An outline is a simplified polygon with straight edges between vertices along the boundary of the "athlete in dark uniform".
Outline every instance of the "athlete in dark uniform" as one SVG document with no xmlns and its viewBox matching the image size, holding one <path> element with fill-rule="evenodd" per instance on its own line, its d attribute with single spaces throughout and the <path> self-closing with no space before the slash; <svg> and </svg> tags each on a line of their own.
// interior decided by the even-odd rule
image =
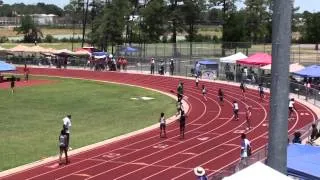
<svg viewBox="0 0 320 180">
<path fill-rule="evenodd" d="M 186 119 L 185 112 L 183 111 L 181 111 L 180 122 L 180 137 L 183 139 L 184 138 L 185 128 Z"/>
</svg>

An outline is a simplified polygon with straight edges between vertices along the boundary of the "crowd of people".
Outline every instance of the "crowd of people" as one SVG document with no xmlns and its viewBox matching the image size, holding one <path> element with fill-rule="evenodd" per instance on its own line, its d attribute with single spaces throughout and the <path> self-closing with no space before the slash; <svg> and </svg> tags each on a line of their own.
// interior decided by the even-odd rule
<svg viewBox="0 0 320 180">
<path fill-rule="evenodd" d="M 86 67 L 88 67 L 92 70 L 97 71 L 107 71 L 105 70 L 112 71 L 118 71 L 122 70 L 127 71 L 128 61 L 125 57 L 121 57 L 121 56 L 116 59 L 114 56 L 110 55 L 109 56 L 102 58 L 96 58 L 93 56 L 90 57 L 87 62 Z"/>
</svg>

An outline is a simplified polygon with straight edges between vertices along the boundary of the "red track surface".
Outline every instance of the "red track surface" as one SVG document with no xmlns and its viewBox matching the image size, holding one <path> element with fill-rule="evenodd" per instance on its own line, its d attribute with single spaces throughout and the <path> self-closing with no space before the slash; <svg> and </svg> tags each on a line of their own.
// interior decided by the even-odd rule
<svg viewBox="0 0 320 180">
<path fill-rule="evenodd" d="M 193 80 L 182 80 L 185 84 L 185 93 L 190 109 L 188 116 L 186 130 L 186 136 L 184 140 L 180 140 L 179 135 L 179 131 L 177 123 L 168 124 L 167 133 L 168 138 L 164 139 L 159 139 L 159 129 L 150 131 L 112 143 L 75 155 L 71 157 L 71 164 L 64 166 L 55 166 L 57 161 L 46 164 L 11 175 L 4 178 L 9 180 L 26 179 L 38 180 L 43 179 L 49 180 L 53 179 L 66 180 L 64 179 L 77 180 L 85 179 L 106 180 L 116 179 L 127 180 L 138 180 L 142 179 L 163 180 L 171 179 L 184 180 L 194 180 L 193 168 L 200 165 L 206 169 L 209 174 L 213 174 L 222 169 L 239 160 L 240 148 L 239 146 L 240 142 L 239 133 L 245 129 L 244 112 L 244 108 L 246 104 L 253 107 L 252 122 L 254 128 L 247 132 L 249 138 L 252 142 L 254 152 L 264 147 L 267 141 L 268 119 L 268 115 L 269 107 L 268 102 L 261 102 L 257 92 L 258 91 L 248 90 L 246 102 L 242 100 L 239 87 L 205 82 L 208 92 L 208 102 L 203 101 L 200 90 L 196 89 Z M 35 69 L 31 69 L 32 74 L 53 75 L 58 76 L 102 80 L 117 82 L 142 86 L 160 90 L 168 93 L 172 90 L 176 89 L 179 79 L 167 77 L 120 73 L 100 72 L 93 72 L 77 70 Z M 289 133 L 304 126 L 315 118 L 315 114 L 308 108 L 302 104 L 296 103 L 298 112 L 295 112 L 295 120 L 290 121 L 289 126 Z M 235 99 L 239 102 L 240 110 L 240 120 L 235 122 L 232 118 L 232 103 Z M 220 106 L 216 95 L 218 88 L 223 88 L 225 92 L 225 104 Z"/>
</svg>

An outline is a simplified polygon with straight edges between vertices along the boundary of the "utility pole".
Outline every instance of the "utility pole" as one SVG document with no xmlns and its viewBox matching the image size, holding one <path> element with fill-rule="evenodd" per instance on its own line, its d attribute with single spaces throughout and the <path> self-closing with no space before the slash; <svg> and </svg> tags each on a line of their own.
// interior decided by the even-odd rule
<svg viewBox="0 0 320 180">
<path fill-rule="evenodd" d="M 292 0 L 273 0 L 272 32 L 272 71 L 271 94 L 270 111 L 271 109 L 271 118 L 269 122 L 269 138 L 268 155 L 267 164 L 272 168 L 284 174 L 287 174 L 287 158 L 288 124 L 288 113 L 289 77 L 290 48 L 291 40 L 291 28 Z"/>
</svg>

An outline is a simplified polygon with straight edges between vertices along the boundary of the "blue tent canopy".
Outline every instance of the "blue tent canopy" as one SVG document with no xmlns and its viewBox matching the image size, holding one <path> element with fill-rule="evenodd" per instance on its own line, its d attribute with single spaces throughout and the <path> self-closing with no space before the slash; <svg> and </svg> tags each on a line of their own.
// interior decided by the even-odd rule
<svg viewBox="0 0 320 180">
<path fill-rule="evenodd" d="M 98 58 L 105 58 L 109 55 L 105 52 L 94 52 L 91 54 L 95 57 L 94 58 L 100 59 Z"/>
<path fill-rule="evenodd" d="M 320 147 L 308 145 L 295 144 L 291 144 L 288 146 L 287 163 L 287 170 L 289 175 L 291 175 L 305 179 L 320 179 Z"/>
<path fill-rule="evenodd" d="M 302 71 L 294 72 L 293 74 L 304 77 L 320 77 L 320 65 L 312 65 L 310 66 L 309 66 L 301 70 Z"/>
<path fill-rule="evenodd" d="M 198 61 L 200 65 L 214 65 L 219 64 L 217 62 L 209 59 L 202 59 Z"/>
<path fill-rule="evenodd" d="M 1 61 L 0 62 L 0 72 L 11 71 L 17 70 L 16 69 L 16 67 L 14 65 L 6 63 L 7 62 Z"/>
<path fill-rule="evenodd" d="M 140 49 L 136 48 L 128 46 L 129 47 L 124 47 L 120 50 L 123 52 L 129 53 L 134 52 L 138 52 L 139 50 Z"/>
</svg>

